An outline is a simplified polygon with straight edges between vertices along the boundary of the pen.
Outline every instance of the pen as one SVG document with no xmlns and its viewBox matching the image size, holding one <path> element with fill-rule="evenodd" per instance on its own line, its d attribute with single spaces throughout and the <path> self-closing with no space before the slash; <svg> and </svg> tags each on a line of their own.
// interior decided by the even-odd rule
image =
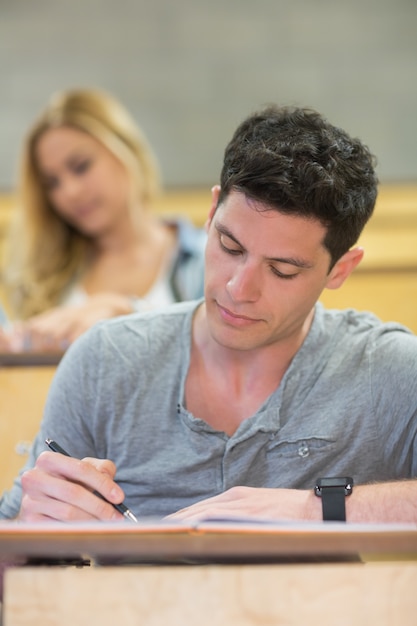
<svg viewBox="0 0 417 626">
<path fill-rule="evenodd" d="M 138 523 L 137 519 L 133 513 L 123 503 L 117 504 L 109 503 L 117 510 L 124 515 L 125 518 L 133 522 Z M 51 439 L 47 438 L 45 442 L 52 451 L 62 454 L 66 456 L 71 456 L 55 441 Z M 105 498 L 98 492 L 95 490 L 92 492 L 98 497 L 107 502 L 109 501 Z"/>
</svg>

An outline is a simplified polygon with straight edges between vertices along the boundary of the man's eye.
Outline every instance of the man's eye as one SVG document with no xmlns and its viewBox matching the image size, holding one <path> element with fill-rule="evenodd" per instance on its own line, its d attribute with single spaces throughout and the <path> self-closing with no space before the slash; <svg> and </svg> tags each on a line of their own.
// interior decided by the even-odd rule
<svg viewBox="0 0 417 626">
<path fill-rule="evenodd" d="M 295 278 L 298 274 L 299 273 L 287 274 L 281 272 L 276 268 L 272 266 L 271 265 L 271 270 L 274 275 L 280 278 L 285 280 L 289 280 Z"/>
<path fill-rule="evenodd" d="M 232 247 L 237 245 L 235 243 L 230 241 L 230 239 L 222 235 L 220 235 L 219 241 L 222 249 L 229 254 L 233 255 L 237 255 L 241 253 L 241 248 L 237 247 Z M 226 241 L 227 243 L 229 245 L 226 245 Z"/>
</svg>

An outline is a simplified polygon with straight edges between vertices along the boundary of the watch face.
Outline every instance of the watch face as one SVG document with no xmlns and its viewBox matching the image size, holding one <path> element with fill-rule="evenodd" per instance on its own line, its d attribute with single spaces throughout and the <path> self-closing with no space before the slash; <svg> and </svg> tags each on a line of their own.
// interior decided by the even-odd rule
<svg viewBox="0 0 417 626">
<path fill-rule="evenodd" d="M 349 495 L 352 493 L 353 485 L 353 479 L 350 477 L 326 477 L 318 479 L 315 488 L 315 493 L 320 496 L 323 488 L 328 488 L 343 487 L 345 491 L 345 495 Z"/>
<path fill-rule="evenodd" d="M 332 477 L 330 478 L 323 478 L 319 479 L 318 484 L 321 487 L 333 487 L 344 486 L 348 483 L 352 483 L 352 479 L 347 477 Z"/>
</svg>

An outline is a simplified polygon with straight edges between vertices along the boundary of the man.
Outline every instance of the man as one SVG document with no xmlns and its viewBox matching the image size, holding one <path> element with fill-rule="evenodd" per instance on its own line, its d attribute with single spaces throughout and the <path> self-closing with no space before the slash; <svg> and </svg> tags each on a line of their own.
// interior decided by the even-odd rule
<svg viewBox="0 0 417 626">
<path fill-rule="evenodd" d="M 377 183 L 372 156 L 366 147 L 310 110 L 270 107 L 248 117 L 237 129 L 225 152 L 220 184 L 212 189 L 212 206 L 208 217 L 204 301 L 178 304 L 163 311 L 130 316 L 98 324 L 72 346 L 60 364 L 48 398 L 44 419 L 25 473 L 0 504 L 1 517 L 32 521 L 50 519 L 66 521 L 121 519 L 121 513 L 91 492 L 95 490 L 111 503 L 125 502 L 137 517 L 170 515 L 179 519 L 252 515 L 277 519 L 343 519 L 346 499 L 347 521 L 417 521 L 417 449 L 417 337 L 397 324 L 383 324 L 369 313 L 327 311 L 317 302 L 324 288 L 337 289 L 362 259 L 363 249 L 354 246 L 375 205 Z M 74 458 L 46 451 L 45 438 L 56 439 Z M 336 487 L 336 505 L 331 499 Z"/>
</svg>

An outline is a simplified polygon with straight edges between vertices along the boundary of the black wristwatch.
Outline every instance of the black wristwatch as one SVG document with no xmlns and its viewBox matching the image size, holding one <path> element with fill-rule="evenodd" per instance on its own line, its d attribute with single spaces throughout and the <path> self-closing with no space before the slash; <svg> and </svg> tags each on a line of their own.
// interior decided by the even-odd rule
<svg viewBox="0 0 417 626">
<path fill-rule="evenodd" d="M 345 498 L 353 493 L 353 479 L 350 477 L 325 477 L 318 479 L 314 488 L 314 492 L 316 496 L 321 497 L 322 503 L 323 521 L 346 521 L 346 517 Z"/>
</svg>

